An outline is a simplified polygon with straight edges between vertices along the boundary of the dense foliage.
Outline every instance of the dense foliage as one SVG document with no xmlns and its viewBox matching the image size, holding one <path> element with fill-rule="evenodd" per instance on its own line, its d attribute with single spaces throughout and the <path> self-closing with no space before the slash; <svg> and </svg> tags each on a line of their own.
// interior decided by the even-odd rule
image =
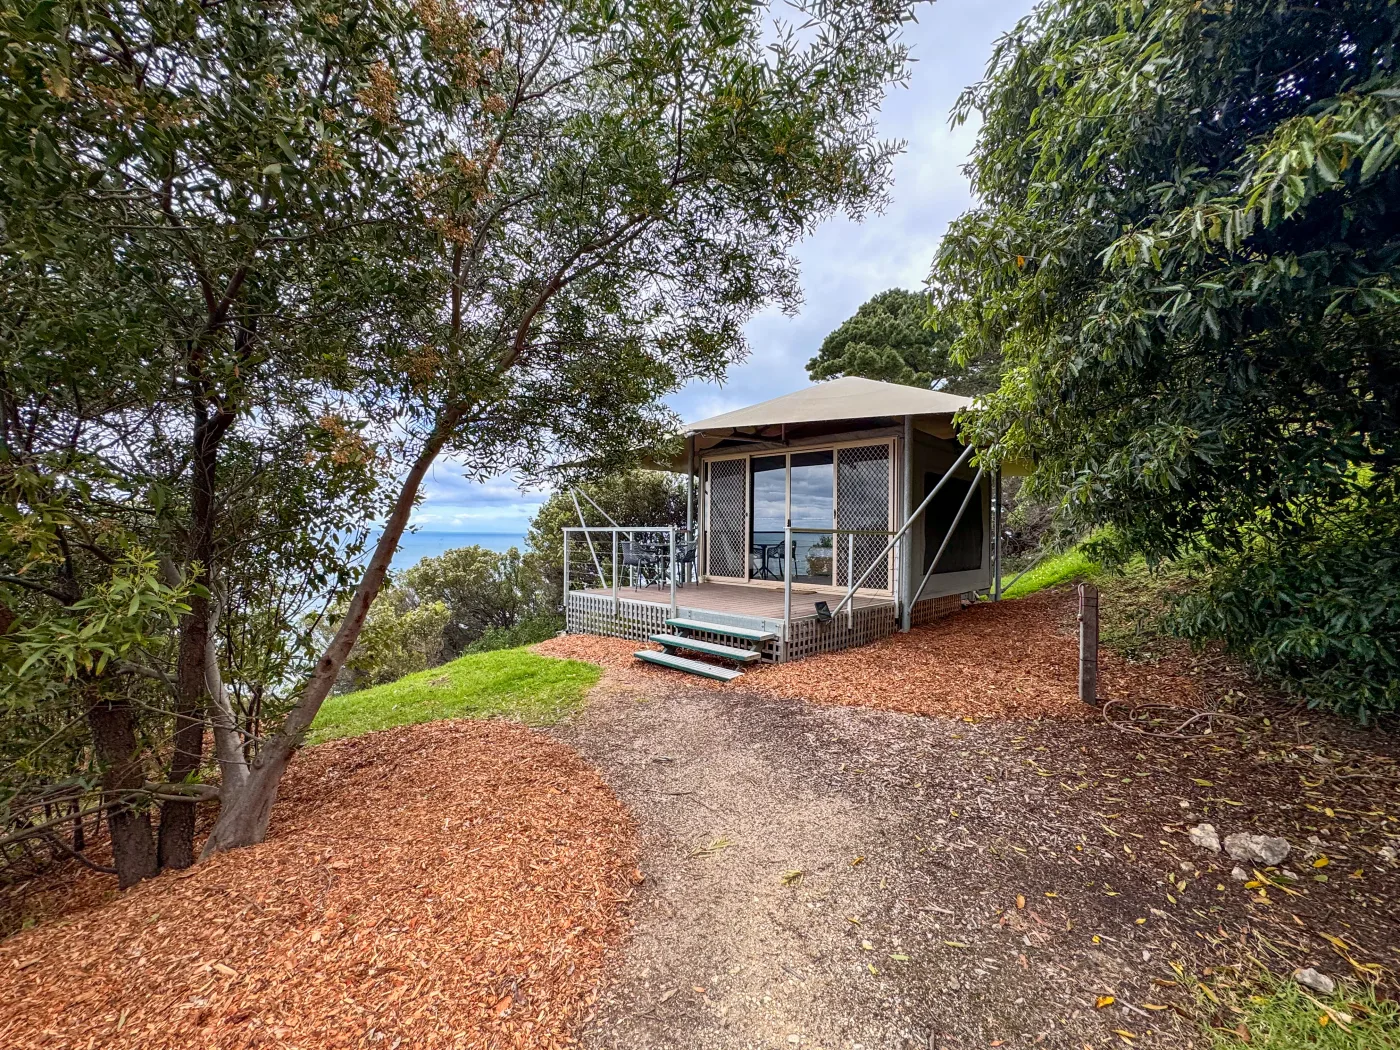
<svg viewBox="0 0 1400 1050">
<path fill-rule="evenodd" d="M 541 569 L 541 559 L 531 551 L 523 555 L 515 548 L 499 553 L 474 544 L 423 559 L 395 577 L 372 609 L 362 633 L 344 668 L 342 686 L 353 689 L 395 681 L 403 676 L 454 659 L 466 653 L 528 644 L 553 635 L 563 624 Z"/>
<path fill-rule="evenodd" d="M 931 314 L 928 295 L 901 289 L 891 289 L 874 296 L 825 338 L 816 355 L 807 364 L 808 375 L 815 381 L 850 375 L 899 384 L 934 388 L 966 396 L 995 389 L 998 379 L 999 356 L 989 355 L 969 361 L 953 359 L 951 350 L 956 332 L 951 323 L 941 323 L 938 314 Z"/>
<path fill-rule="evenodd" d="M 1284 5 L 1268 0 L 1064 0 L 1041 6 L 996 48 L 986 79 L 965 93 L 957 115 L 983 119 L 970 169 L 980 205 L 953 224 L 934 266 L 935 300 L 958 319 L 960 354 L 1004 353 L 1008 375 L 967 433 L 993 456 L 1036 460 L 1035 490 L 1084 527 L 1112 524 L 1110 555 L 1141 551 L 1154 560 L 1200 549 L 1225 570 L 1197 624 L 1214 626 L 1263 665 L 1287 672 L 1314 702 L 1358 713 L 1395 709 L 1394 660 L 1399 590 L 1382 567 L 1394 564 L 1400 422 L 1400 291 L 1400 77 L 1396 68 L 1400 7 L 1357 0 Z"/>
</svg>

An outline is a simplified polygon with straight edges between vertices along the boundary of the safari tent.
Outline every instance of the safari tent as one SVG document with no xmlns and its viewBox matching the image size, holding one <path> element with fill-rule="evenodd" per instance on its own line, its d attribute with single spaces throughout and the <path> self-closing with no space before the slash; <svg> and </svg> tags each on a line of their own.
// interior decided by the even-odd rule
<svg viewBox="0 0 1400 1050">
<path fill-rule="evenodd" d="M 998 598 L 1000 473 L 971 465 L 974 450 L 958 442 L 952 419 L 972 401 L 946 392 L 846 377 L 686 425 L 684 455 L 668 466 L 687 478 L 687 521 L 685 529 L 587 523 L 602 516 L 601 508 L 579 504 L 580 526 L 565 530 L 565 606 L 567 630 L 658 641 L 664 650 L 642 650 L 639 658 L 722 679 L 740 672 L 713 662 L 785 661 L 871 642 L 960 608 L 963 600 L 981 591 Z"/>
</svg>

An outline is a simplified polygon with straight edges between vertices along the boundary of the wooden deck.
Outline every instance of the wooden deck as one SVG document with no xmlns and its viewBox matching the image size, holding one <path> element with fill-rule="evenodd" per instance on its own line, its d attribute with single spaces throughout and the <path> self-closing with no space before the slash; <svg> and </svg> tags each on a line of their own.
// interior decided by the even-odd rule
<svg viewBox="0 0 1400 1050">
<path fill-rule="evenodd" d="M 739 584 L 691 583 L 677 589 L 676 598 L 678 607 L 778 620 L 783 618 L 784 593 L 781 588 Z M 815 601 L 826 601 L 833 610 L 845 592 L 819 591 L 809 586 L 795 584 L 792 589 L 792 616 L 794 620 L 815 617 Z M 667 585 L 642 588 L 620 587 L 617 596 L 623 600 L 670 606 L 670 591 Z M 893 604 L 893 598 L 858 594 L 853 599 L 856 610 Z M 611 589 L 587 588 L 583 593 L 611 598 Z"/>
</svg>

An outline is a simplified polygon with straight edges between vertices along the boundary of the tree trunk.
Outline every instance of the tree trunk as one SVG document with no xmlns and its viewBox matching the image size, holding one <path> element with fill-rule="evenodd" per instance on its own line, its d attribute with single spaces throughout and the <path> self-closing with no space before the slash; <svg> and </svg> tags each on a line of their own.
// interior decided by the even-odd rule
<svg viewBox="0 0 1400 1050">
<path fill-rule="evenodd" d="M 247 761 L 237 723 L 219 668 L 216 640 L 217 626 L 223 603 L 217 601 L 211 614 L 205 654 L 205 670 L 206 686 L 210 700 L 209 718 L 213 731 L 216 755 L 220 768 L 222 793 L 235 797 L 243 788 L 248 776 Z"/>
<path fill-rule="evenodd" d="M 405 529 L 423 478 L 447 439 L 463 418 L 463 409 L 456 408 L 443 413 L 402 483 L 401 491 L 345 615 L 280 730 L 262 745 L 250 768 L 246 785 L 233 798 L 223 797 L 220 816 L 203 849 L 202 856 L 261 842 L 265 836 L 281 779 L 358 638 L 370 608 L 382 587 L 399 541 Z"/>
<path fill-rule="evenodd" d="M 172 753 L 167 776 L 171 783 L 182 783 L 197 773 L 202 765 L 206 710 L 210 700 L 206 682 L 207 650 L 212 641 L 210 587 L 212 571 L 217 457 L 219 444 L 235 416 L 222 410 L 211 416 L 203 398 L 195 398 L 192 460 L 190 560 L 202 566 L 204 588 L 189 595 L 190 612 L 181 621 L 176 681 L 175 728 Z M 185 868 L 194 863 L 195 801 L 167 801 L 162 804 L 159 837 L 159 860 L 162 867 Z"/>
<path fill-rule="evenodd" d="M 119 887 L 124 889 L 157 873 L 157 853 L 148 809 L 125 796 L 129 792 L 141 790 L 144 780 L 137 739 L 135 715 L 125 699 L 98 699 L 88 706 L 88 719 L 96 753 L 103 766 L 102 779 L 107 817 Z"/>
</svg>

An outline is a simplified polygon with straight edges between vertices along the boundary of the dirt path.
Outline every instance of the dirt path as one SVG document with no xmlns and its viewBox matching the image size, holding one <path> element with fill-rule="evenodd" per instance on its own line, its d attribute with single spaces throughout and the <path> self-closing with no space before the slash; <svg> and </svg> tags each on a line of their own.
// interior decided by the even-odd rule
<svg viewBox="0 0 1400 1050">
<path fill-rule="evenodd" d="M 644 882 L 633 905 L 635 928 L 582 1040 L 592 1048 L 880 1048 L 1016 1046 L 1202 1046 L 1196 1027 L 1173 1008 L 1193 1001 L 1171 964 L 1193 970 L 1249 952 L 1277 951 L 1345 977 L 1351 970 L 1319 932 L 1343 937 L 1353 958 L 1397 963 L 1396 871 L 1375 855 L 1400 828 L 1379 806 L 1367 823 L 1322 817 L 1288 761 L 1274 761 L 1268 746 L 1144 742 L 1091 723 L 937 719 L 691 687 L 679 680 L 669 688 L 621 686 L 600 690 L 579 720 L 557 732 L 595 764 L 642 825 Z M 1184 830 L 1198 819 L 1213 819 L 1222 833 L 1248 828 L 1286 835 L 1314 857 L 1328 851 L 1340 875 L 1329 885 L 1315 883 L 1308 858 L 1294 855 L 1306 883 L 1280 903 L 1230 877 L 1234 862 L 1190 845 Z M 1320 850 L 1305 845 L 1308 829 L 1323 836 Z"/>
</svg>

